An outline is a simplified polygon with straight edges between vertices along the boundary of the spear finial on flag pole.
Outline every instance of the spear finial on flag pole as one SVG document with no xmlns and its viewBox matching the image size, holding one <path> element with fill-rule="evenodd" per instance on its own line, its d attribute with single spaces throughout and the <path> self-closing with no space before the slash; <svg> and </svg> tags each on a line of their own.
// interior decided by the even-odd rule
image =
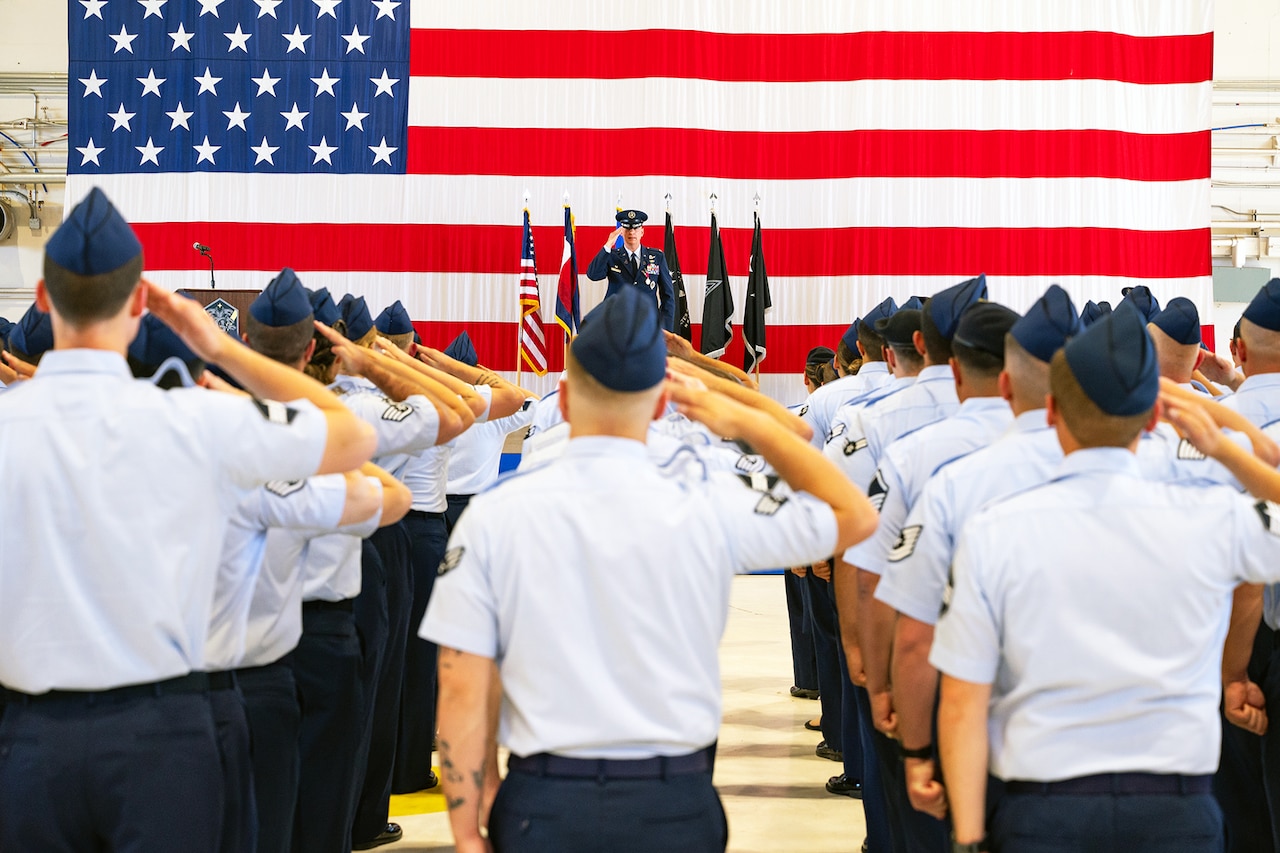
<svg viewBox="0 0 1280 853">
<path fill-rule="evenodd" d="M 714 192 L 709 195 L 710 201 L 710 209 L 713 214 L 716 212 L 716 207 L 718 195 Z"/>
<path fill-rule="evenodd" d="M 665 211 L 669 214 L 671 207 L 671 202 L 673 197 L 671 192 L 667 192 L 665 195 Z"/>
<path fill-rule="evenodd" d="M 756 213 L 758 214 L 760 206 L 761 199 L 761 195 L 757 192 L 756 192 L 753 199 Z"/>
</svg>

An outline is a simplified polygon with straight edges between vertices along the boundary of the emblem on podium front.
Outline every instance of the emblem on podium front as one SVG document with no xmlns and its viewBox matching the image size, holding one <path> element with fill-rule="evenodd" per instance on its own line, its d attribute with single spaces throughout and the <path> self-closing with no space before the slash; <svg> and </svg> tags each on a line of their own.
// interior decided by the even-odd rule
<svg viewBox="0 0 1280 853">
<path fill-rule="evenodd" d="M 238 325 L 238 310 L 223 299 L 219 298 L 205 306 L 205 310 L 225 332 L 238 339 L 240 337 Z"/>
</svg>

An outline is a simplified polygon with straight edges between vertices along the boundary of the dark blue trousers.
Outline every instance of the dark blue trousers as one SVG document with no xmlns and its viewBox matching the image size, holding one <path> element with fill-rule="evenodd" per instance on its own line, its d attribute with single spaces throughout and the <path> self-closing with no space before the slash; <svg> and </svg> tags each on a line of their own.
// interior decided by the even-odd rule
<svg viewBox="0 0 1280 853">
<path fill-rule="evenodd" d="M 786 570 L 783 574 L 789 624 L 793 669 L 793 685 L 804 689 L 819 690 L 819 685 L 810 614 L 805 602 L 804 589 L 807 581 Z"/>
<path fill-rule="evenodd" d="M 357 776 L 356 763 L 359 741 L 368 718 L 361 684 L 362 650 L 352 612 L 339 609 L 317 609 L 315 605 L 304 605 L 302 637 L 291 658 L 300 698 L 302 716 L 299 737 L 300 775 L 292 841 L 294 853 L 350 853 L 353 817 L 353 787 Z"/>
<path fill-rule="evenodd" d="M 1000 800 L 991 822 L 989 837 L 993 853 L 1058 853 L 1062 851 L 1087 851 L 1091 853 L 1219 853 L 1223 848 L 1222 812 L 1211 794 L 1161 795 L 1101 795 L 1005 794 Z"/>
<path fill-rule="evenodd" d="M 897 742 L 876 731 L 872 735 L 890 829 L 892 848 L 895 853 L 946 853 L 950 848 L 949 832 L 946 823 L 914 809 L 906 793 L 904 768 L 898 752 Z"/>
<path fill-rule="evenodd" d="M 392 787 L 394 794 L 410 793 L 431 787 L 432 749 L 436 725 L 437 646 L 417 636 L 447 544 L 446 524 L 442 515 L 416 512 L 410 513 L 403 522 L 409 534 L 412 571 L 412 607 L 409 620 L 404 680 L 399 713 L 399 731 Z"/>
<path fill-rule="evenodd" d="M 257 853 L 287 853 L 290 849 L 294 815 L 297 801 L 299 778 L 299 735 L 301 712 L 293 670 L 287 659 L 273 664 L 238 670 L 237 677 L 244 700 L 250 735 L 254 795 L 258 824 Z"/>
<path fill-rule="evenodd" d="M 215 726 L 222 769 L 224 792 L 224 813 L 221 849 L 225 853 L 253 853 L 257 848 L 256 840 L 258 823 L 254 790 L 250 735 L 243 698 L 238 687 L 226 687 L 209 691 L 209 700 Z"/>
<path fill-rule="evenodd" d="M 357 800 L 352 839 L 357 842 L 371 840 L 384 831 L 387 826 L 397 739 L 406 650 L 412 602 L 412 588 L 409 535 L 401 522 L 378 529 L 369 539 L 380 557 L 384 577 L 387 623 L 383 654 L 376 681 L 371 687 L 374 692 L 364 781 Z"/>
<path fill-rule="evenodd" d="M 467 507 L 473 495 L 447 495 L 447 508 L 445 514 L 446 526 L 449 533 L 451 533 L 462 513 Z"/>
<path fill-rule="evenodd" d="M 649 780 L 624 780 L 568 779 L 511 772 L 501 784 L 492 809 L 489 826 L 490 838 L 497 853 L 653 853 L 723 853 L 727 844 L 727 822 L 709 773 L 696 773 Z"/>
<path fill-rule="evenodd" d="M 811 572 L 804 579 L 808 586 L 812 610 L 812 626 L 820 694 L 822 736 L 830 748 L 843 752 L 842 727 L 843 681 L 840 662 L 841 657 L 839 626 L 829 582 L 818 578 Z"/>
<path fill-rule="evenodd" d="M 218 852 L 224 812 L 224 792 L 215 730 L 209 700 L 205 692 L 129 698 L 79 697 L 8 703 L 0 722 L 0 850 L 66 852 L 105 850 L 127 853 L 176 850 L 210 853 Z"/>
<path fill-rule="evenodd" d="M 868 853 L 888 853 L 893 849 L 892 834 L 889 821 L 883 780 L 881 776 L 874 743 L 875 732 L 873 727 L 868 693 L 865 688 L 853 685 L 851 689 L 858 711 L 858 735 L 861 747 L 862 765 L 860 776 L 863 784 L 862 802 L 867 830 L 867 841 Z"/>
</svg>

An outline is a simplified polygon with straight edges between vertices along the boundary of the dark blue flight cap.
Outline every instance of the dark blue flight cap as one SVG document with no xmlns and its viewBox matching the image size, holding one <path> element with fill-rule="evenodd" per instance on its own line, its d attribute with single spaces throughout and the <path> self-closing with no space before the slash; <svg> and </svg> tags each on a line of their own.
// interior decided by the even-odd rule
<svg viewBox="0 0 1280 853">
<path fill-rule="evenodd" d="M 373 320 L 364 297 L 346 294 L 338 304 L 338 308 L 347 327 L 347 339 L 354 341 L 358 340 L 374 328 Z"/>
<path fill-rule="evenodd" d="M 314 291 L 308 290 L 309 301 L 314 318 L 331 327 L 341 316 L 327 288 L 322 287 Z"/>
<path fill-rule="evenodd" d="M 1086 304 L 1080 315 L 1081 322 L 1086 327 L 1112 312 L 1112 307 L 1110 303 L 1105 300 L 1099 303 L 1089 300 Z"/>
<path fill-rule="evenodd" d="M 906 309 L 923 310 L 924 299 L 917 295 L 913 295 L 901 305 L 899 306 L 899 310 Z"/>
<path fill-rule="evenodd" d="M 828 347 L 822 346 L 818 346 L 811 349 L 807 355 L 805 365 L 810 366 L 828 364 L 832 363 L 835 356 L 835 352 Z"/>
<path fill-rule="evenodd" d="M 284 268 L 253 301 L 249 308 L 249 312 L 254 319 L 268 327 L 279 328 L 293 325 L 313 317 L 312 307 L 307 291 L 292 268 Z"/>
<path fill-rule="evenodd" d="M 967 308 L 979 301 L 987 298 L 988 292 L 985 275 L 980 275 L 976 278 L 967 280 L 938 292 L 931 297 L 926 310 L 942 337 L 949 340 L 953 337 L 961 316 Z"/>
<path fill-rule="evenodd" d="M 887 297 L 864 316 L 862 317 L 860 322 L 856 321 L 855 325 L 865 326 L 870 331 L 874 331 L 876 321 L 883 318 L 887 318 L 897 311 L 898 307 L 895 301 L 892 297 Z"/>
<path fill-rule="evenodd" d="M 6 347 L 7 337 L 14 324 L 6 318 L 0 316 L 0 348 Z"/>
<path fill-rule="evenodd" d="M 473 367 L 478 365 L 478 355 L 468 332 L 464 330 L 455 337 L 443 351 L 445 355 Z"/>
<path fill-rule="evenodd" d="M 1122 289 L 1123 301 L 1131 301 L 1149 323 L 1161 311 L 1161 306 L 1148 287 L 1143 285 Z"/>
<path fill-rule="evenodd" d="M 92 276 L 114 271 L 142 254 L 142 246 L 129 225 L 99 188 L 94 187 L 87 196 L 78 203 L 44 246 L 46 257 L 65 269 L 82 276 Z"/>
<path fill-rule="evenodd" d="M 50 315 L 40 311 L 33 302 L 24 314 L 9 330 L 8 339 L 9 350 L 34 360 L 53 348 L 54 341 Z"/>
<path fill-rule="evenodd" d="M 657 316 L 657 306 L 651 295 L 638 288 L 627 287 L 611 298 L 605 300 L 584 318 L 578 335 L 571 344 L 571 352 L 585 371 L 607 388 L 621 392 L 636 392 L 652 388 L 662 381 L 666 372 L 666 344 Z"/>
<path fill-rule="evenodd" d="M 153 314 L 148 313 L 142 318 L 137 335 L 128 348 L 128 356 L 141 371 L 139 375 L 150 376 L 167 358 L 176 357 L 189 366 L 200 365 L 202 361 L 170 327 Z"/>
<path fill-rule="evenodd" d="M 1183 345 L 1199 345 L 1201 341 L 1201 331 L 1198 311 L 1194 303 L 1186 297 L 1175 297 L 1169 301 L 1163 309 L 1150 322 L 1176 342 Z"/>
<path fill-rule="evenodd" d="M 1266 330 L 1273 331 L 1280 331 L 1280 278 L 1273 278 L 1259 290 L 1244 311 L 1242 318 Z"/>
<path fill-rule="evenodd" d="M 1077 316 L 1069 295 L 1058 284 L 1052 284 L 1010 330 L 1016 341 L 1033 357 L 1047 363 L 1052 357 L 1068 340 L 1081 332 L 1084 328 L 1081 318 Z"/>
<path fill-rule="evenodd" d="M 861 317 L 855 319 L 846 330 L 841 337 L 841 341 L 850 351 L 856 355 L 858 354 L 857 343 L 859 325 L 862 321 Z"/>
<path fill-rule="evenodd" d="M 1125 300 L 1110 314 L 1096 322 L 1065 345 L 1064 352 L 1068 365 L 1087 396 L 1106 414 L 1116 416 L 1132 416 L 1147 412 L 1155 403 L 1159 390 L 1159 370 L 1153 343 L 1145 330 L 1146 321 L 1138 307 Z"/>
<path fill-rule="evenodd" d="M 1005 350 L 1005 337 L 1020 318 L 1016 312 L 1006 306 L 991 302 L 980 302 L 970 306 L 961 316 L 952 339 L 952 343 L 987 353 L 1003 359 Z"/>
<path fill-rule="evenodd" d="M 618 224 L 623 227 L 630 228 L 638 227 L 644 224 L 647 220 L 647 214 L 643 211 L 633 209 L 627 210 L 624 209 L 617 212 L 615 218 Z"/>
<path fill-rule="evenodd" d="M 374 325 L 383 335 L 398 335 L 409 334 L 414 331 L 408 312 L 403 306 L 400 300 L 397 300 L 382 310 L 375 320 Z"/>
<path fill-rule="evenodd" d="M 904 347 L 914 345 L 913 338 L 914 332 L 921 330 L 922 310 L 902 308 L 889 317 L 878 320 L 876 324 L 876 331 L 884 340 L 887 345 Z"/>
</svg>

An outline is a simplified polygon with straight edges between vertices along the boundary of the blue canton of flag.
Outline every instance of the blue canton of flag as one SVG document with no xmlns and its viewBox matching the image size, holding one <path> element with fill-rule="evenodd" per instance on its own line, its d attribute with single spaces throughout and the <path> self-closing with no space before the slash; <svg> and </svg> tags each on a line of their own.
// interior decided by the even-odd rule
<svg viewBox="0 0 1280 853">
<path fill-rule="evenodd" d="M 405 173 L 407 131 L 410 32 L 407 0 L 69 0 L 69 104 L 70 172 L 78 174 L 158 172 Z"/>
</svg>

